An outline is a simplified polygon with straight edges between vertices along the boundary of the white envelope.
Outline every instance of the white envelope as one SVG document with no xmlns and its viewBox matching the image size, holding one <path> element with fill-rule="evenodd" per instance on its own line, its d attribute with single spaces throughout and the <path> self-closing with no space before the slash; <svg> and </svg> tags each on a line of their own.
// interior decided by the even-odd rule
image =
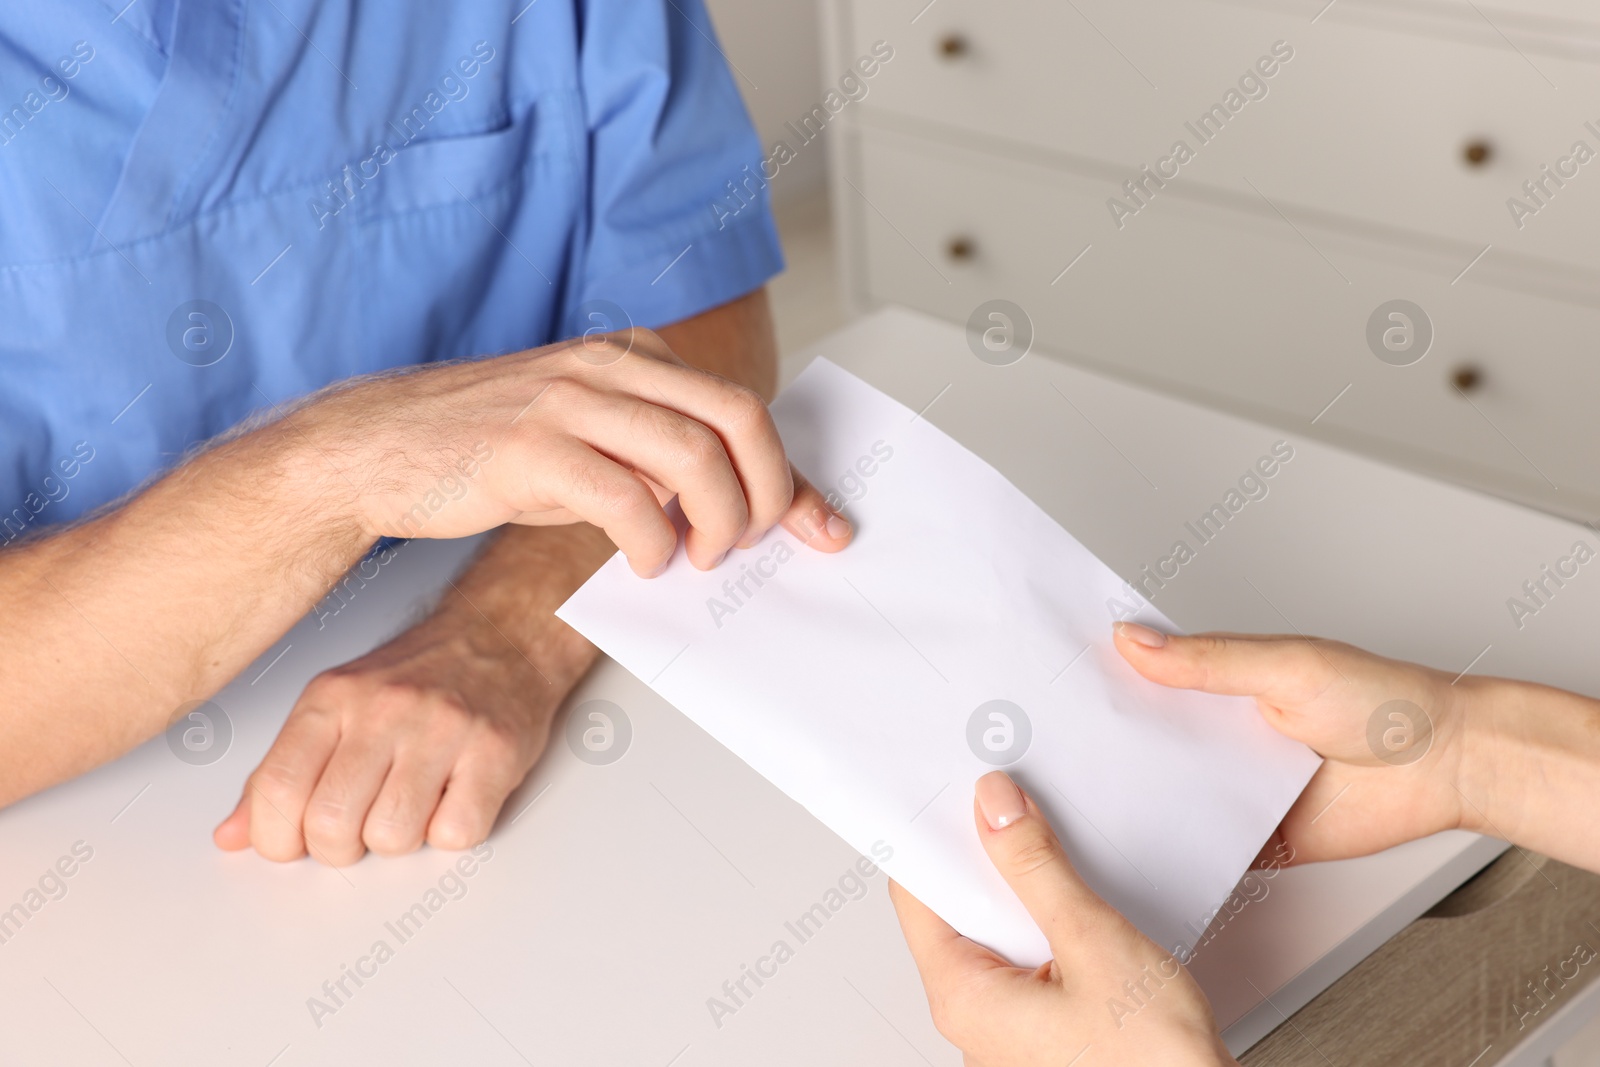
<svg viewBox="0 0 1600 1067">
<path fill-rule="evenodd" d="M 1003 765 L 1047 813 L 1086 881 L 1158 943 L 1184 957 L 1320 763 L 1314 752 L 1273 732 L 1249 700 L 1165 689 L 1133 673 L 1111 645 L 1111 623 L 1119 613 L 1172 633 L 1174 626 L 993 468 L 915 413 L 827 360 L 817 359 L 778 399 L 772 409 L 792 461 L 824 492 L 837 494 L 858 532 L 852 545 L 836 556 L 810 552 L 781 528 L 705 573 L 680 556 L 654 581 L 637 578 L 619 553 L 558 611 L 559 615 L 962 932 L 1025 967 L 1051 958 L 1047 942 L 987 859 L 974 830 L 972 785 L 983 773 Z"/>
</svg>

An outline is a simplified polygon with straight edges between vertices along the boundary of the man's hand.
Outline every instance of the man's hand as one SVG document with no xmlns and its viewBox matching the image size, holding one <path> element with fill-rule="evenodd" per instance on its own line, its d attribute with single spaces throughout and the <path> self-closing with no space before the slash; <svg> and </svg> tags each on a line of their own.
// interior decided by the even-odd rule
<svg viewBox="0 0 1600 1067">
<path fill-rule="evenodd" d="M 456 585 L 429 618 L 366 655 L 319 675 L 308 685 L 234 811 L 214 833 L 218 846 L 232 851 L 253 845 L 265 857 L 283 862 L 310 853 L 327 864 L 352 864 L 368 849 L 383 855 L 402 854 L 428 843 L 444 849 L 464 849 L 485 839 L 506 797 L 521 782 L 544 750 L 557 706 L 593 654 L 592 647 L 557 620 L 535 652 L 555 678 L 549 677 L 480 610 L 479 600 L 494 611 L 493 589 L 465 593 Z"/>
<path fill-rule="evenodd" d="M 602 532 L 583 525 L 507 528 L 455 583 L 430 618 L 368 655 L 317 677 L 308 687 L 233 813 L 215 832 L 221 848 L 255 847 L 267 858 L 288 861 L 306 853 L 333 865 L 352 863 L 368 848 L 383 855 L 409 851 L 426 841 L 438 847 L 465 848 L 485 838 L 508 794 L 524 777 L 546 746 L 553 713 L 596 656 L 594 648 L 553 616 L 553 612 L 615 549 Z M 648 345 L 666 344 L 708 370 L 770 396 L 775 382 L 776 346 L 764 292 L 760 291 L 642 339 Z M 851 530 L 798 473 L 790 471 L 793 493 L 785 517 L 786 526 L 814 549 L 831 552 L 847 545 Z"/>
<path fill-rule="evenodd" d="M 537 526 L 588 522 L 605 530 L 641 577 L 662 571 L 676 551 L 677 533 L 663 506 L 675 496 L 687 520 L 686 553 L 694 567 L 710 570 L 733 547 L 754 544 L 779 523 L 807 544 L 817 538 L 814 500 L 797 496 L 792 471 L 762 395 L 729 379 L 687 365 L 658 334 L 632 329 L 484 360 L 373 379 L 325 395 L 300 413 L 300 428 L 320 440 L 360 439 L 360 447 L 323 452 L 334 471 L 325 480 L 329 493 L 347 493 L 366 533 L 376 537 L 461 537 L 508 523 Z"/>
</svg>

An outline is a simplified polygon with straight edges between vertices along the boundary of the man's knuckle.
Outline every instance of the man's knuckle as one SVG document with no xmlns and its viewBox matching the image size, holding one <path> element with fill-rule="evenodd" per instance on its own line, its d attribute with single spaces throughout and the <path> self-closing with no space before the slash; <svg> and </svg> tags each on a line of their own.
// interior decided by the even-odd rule
<svg viewBox="0 0 1600 1067">
<path fill-rule="evenodd" d="M 630 479 L 617 478 L 599 482 L 596 486 L 594 496 L 596 508 L 603 515 L 615 519 L 625 519 L 633 517 L 644 511 L 648 503 L 654 504 L 654 499 L 644 487 Z"/>
<path fill-rule="evenodd" d="M 724 456 L 724 451 L 720 440 L 712 430 L 697 422 L 689 421 L 680 426 L 677 443 L 681 460 L 686 466 L 698 468 L 714 463 Z"/>
<path fill-rule="evenodd" d="M 369 819 L 363 834 L 364 841 L 369 848 L 380 854 L 393 855 L 413 851 L 421 844 L 420 828 L 394 819 Z"/>
<path fill-rule="evenodd" d="M 472 725 L 477 717 L 466 699 L 454 693 L 436 696 L 431 704 L 435 721 L 441 723 L 454 730 Z"/>
<path fill-rule="evenodd" d="M 605 468 L 593 465 L 587 457 L 572 458 L 560 472 L 559 484 L 569 487 L 575 499 L 587 501 L 593 507 L 604 510 L 608 501 L 613 479 L 605 474 Z"/>
<path fill-rule="evenodd" d="M 424 718 L 417 726 L 415 737 L 417 742 L 435 752 L 458 750 L 480 730 L 479 717 L 465 701 L 455 696 L 434 697 L 427 703 Z"/>
<path fill-rule="evenodd" d="M 640 437 L 654 437 L 662 443 L 661 457 L 673 468 L 681 469 L 701 466 L 721 450 L 721 444 L 714 432 L 694 419 L 683 417 L 651 405 L 643 405 L 635 410 L 633 428 Z"/>
<path fill-rule="evenodd" d="M 632 347 L 629 335 L 612 333 L 591 335 L 584 338 L 582 342 L 583 350 L 581 354 L 585 359 L 605 364 L 619 360 L 628 353 Z"/>
<path fill-rule="evenodd" d="M 272 862 L 286 863 L 297 859 L 305 852 L 299 835 L 274 835 L 267 837 L 252 835 L 252 845 L 260 856 Z"/>
<path fill-rule="evenodd" d="M 574 378 L 566 375 L 558 375 L 548 379 L 542 387 L 538 398 L 547 408 L 571 408 L 591 394 L 591 390 L 586 386 Z"/>
<path fill-rule="evenodd" d="M 761 396 L 753 390 L 741 385 L 732 385 L 727 402 L 729 422 L 735 429 L 743 431 L 765 427 L 771 419 L 767 405 Z"/>
<path fill-rule="evenodd" d="M 453 819 L 435 824 L 429 831 L 428 841 L 436 847 L 447 850 L 458 850 L 467 848 L 479 843 L 485 838 L 487 832 L 479 832 L 475 827 Z"/>
<path fill-rule="evenodd" d="M 276 758 L 269 757 L 251 776 L 249 782 L 252 792 L 260 794 L 268 800 L 269 804 L 277 805 L 292 798 L 301 786 L 300 778 L 288 764 Z"/>
<path fill-rule="evenodd" d="M 381 720 L 406 717 L 427 699 L 427 691 L 422 687 L 408 681 L 386 680 L 374 686 L 367 701 L 370 712 Z"/>
<path fill-rule="evenodd" d="M 367 675 L 362 670 L 346 665 L 321 672 L 306 685 L 295 711 L 297 715 L 314 718 L 325 715 L 332 709 L 347 705 L 365 687 Z"/>
<path fill-rule="evenodd" d="M 529 742 L 533 731 L 523 724 L 507 719 L 479 719 L 473 723 L 474 731 L 470 744 L 476 752 L 476 756 L 497 769 L 516 761 Z"/>
<path fill-rule="evenodd" d="M 321 802 L 309 806 L 304 817 L 304 827 L 307 837 L 318 841 L 333 840 L 342 835 L 347 829 L 346 811 L 343 805 Z"/>
</svg>

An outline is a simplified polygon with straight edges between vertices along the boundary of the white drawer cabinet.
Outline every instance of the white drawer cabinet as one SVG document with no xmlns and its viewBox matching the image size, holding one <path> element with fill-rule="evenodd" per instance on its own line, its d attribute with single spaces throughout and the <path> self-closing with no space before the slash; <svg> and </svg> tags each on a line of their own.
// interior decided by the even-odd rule
<svg viewBox="0 0 1600 1067">
<path fill-rule="evenodd" d="M 855 303 L 903 302 L 963 322 L 982 301 L 1001 297 L 1024 307 L 1037 332 L 1036 347 L 1581 518 L 1600 514 L 1600 443 L 1590 412 L 1600 392 L 1600 133 L 1600 43 L 1600 32 L 1561 0 L 1528 0 L 1461 21 L 1453 5 L 1343 0 L 1313 24 L 1319 6 L 1238 0 L 1080 1 L 1070 4 L 941 0 L 925 11 L 897 0 L 841 0 L 830 22 L 840 64 L 885 39 L 897 49 L 864 102 L 845 114 L 833 166 L 846 277 Z M 1425 359 L 1404 368 L 1381 362 L 1367 346 L 1367 318 L 1392 298 L 1411 299 L 1427 312 L 1437 336 Z M 1191 124 L 1279 40 L 1295 52 L 1209 143 L 1199 144 Z M 1580 140 L 1597 152 L 1559 187 L 1547 179 L 1545 203 L 1517 229 L 1505 203 Z M 1161 188 L 1146 182 L 1142 206 L 1119 187 L 1181 136 L 1197 151 Z M 1139 209 L 1116 225 L 1107 202 L 1111 196 Z M 1477 142 L 1488 155 L 1475 165 L 1464 149 Z"/>
<path fill-rule="evenodd" d="M 1314 26 L 1298 16 L 1200 0 L 1128 3 L 1117 0 L 1079 0 L 1074 6 L 942 0 L 907 29 L 899 0 L 863 0 L 854 19 L 854 48 L 859 54 L 903 31 L 892 73 L 863 104 L 863 112 L 897 114 L 1118 165 L 1102 194 L 1139 207 L 1119 186 L 1124 179 L 1141 178 L 1143 195 L 1159 201 L 1165 183 L 1203 183 L 1234 199 L 1270 198 L 1288 210 L 1299 205 L 1466 243 L 1475 251 L 1491 243 L 1567 263 L 1600 265 L 1600 135 L 1600 83 L 1600 64 L 1517 52 L 1510 48 L 1384 30 L 1327 17 Z M 1506 202 L 1513 195 L 1540 209 L 1520 188 L 1524 181 L 1542 182 L 1550 208 L 1514 220 Z M 1591 166 L 1569 158 L 1580 138 L 1597 152 Z M 1181 166 L 1171 152 L 1180 139 L 1194 154 Z"/>
<path fill-rule="evenodd" d="M 1513 292 L 1484 302 L 1481 291 L 1376 258 L 1358 258 L 1345 246 L 1327 249 L 1351 285 L 1282 221 L 1179 206 L 1162 224 L 1103 236 L 1096 183 L 1027 164 L 995 170 L 989 157 L 886 132 L 865 139 L 859 187 L 872 202 L 892 206 L 894 225 L 869 210 L 862 225 L 867 290 L 877 298 L 962 320 L 989 298 L 1003 295 L 1026 310 L 1037 333 L 1036 346 L 1151 381 L 1213 405 L 1271 414 L 1294 428 L 1317 428 L 1404 449 L 1411 461 L 1464 474 L 1478 468 L 1506 482 L 1575 489 L 1594 482 L 1600 446 L 1589 429 L 1600 388 L 1600 360 L 1592 360 L 1600 312 Z M 1409 367 L 1379 362 L 1365 344 L 1366 321 L 1374 307 L 1399 295 L 1427 309 L 1438 330 L 1429 355 Z M 1454 385 L 1459 372 L 1475 371 L 1479 385 L 1464 397 Z M 966 243 L 967 256 L 952 259 L 946 251 L 952 238 Z M 1087 244 L 1093 246 L 1065 276 L 1060 272 Z"/>
</svg>

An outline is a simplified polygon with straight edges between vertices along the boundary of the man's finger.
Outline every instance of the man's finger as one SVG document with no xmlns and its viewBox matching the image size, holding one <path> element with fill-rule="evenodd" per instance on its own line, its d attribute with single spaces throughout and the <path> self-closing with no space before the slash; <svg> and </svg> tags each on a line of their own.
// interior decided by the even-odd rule
<svg viewBox="0 0 1600 1067">
<path fill-rule="evenodd" d="M 676 549 L 677 532 L 654 491 L 642 477 L 628 470 L 578 440 L 551 444 L 534 471 L 551 471 L 551 482 L 538 488 L 543 499 L 559 501 L 567 511 L 601 529 L 624 554 L 635 573 L 646 578 L 659 573 L 670 561 Z"/>
<path fill-rule="evenodd" d="M 394 761 L 362 825 L 361 839 L 365 846 L 380 855 L 390 856 L 413 852 L 423 844 L 430 816 L 437 806 L 449 775 L 454 752 L 436 745 L 397 751 Z"/>
<path fill-rule="evenodd" d="M 1135 623 L 1123 621 L 1113 625 L 1115 647 L 1136 670 L 1150 680 L 1169 687 L 1193 689 L 1215 694 L 1255 696 L 1273 703 L 1301 703 L 1315 698 L 1340 676 L 1328 656 L 1308 639 L 1297 637 L 1243 637 L 1235 635 L 1203 634 L 1189 636 L 1167 635 Z"/>
<path fill-rule="evenodd" d="M 602 454 L 677 495 L 689 526 L 685 547 L 691 563 L 700 569 L 708 569 L 717 563 L 747 530 L 751 514 L 745 490 L 716 431 L 671 409 L 625 394 L 597 393 L 570 414 L 566 431 Z"/>
<path fill-rule="evenodd" d="M 340 729 L 334 716 L 306 706 L 295 707 L 269 752 L 247 783 L 249 797 L 250 841 L 261 856 L 283 863 L 305 854 L 302 826 L 307 802 L 337 744 Z"/>
<path fill-rule="evenodd" d="M 367 815 L 391 767 L 393 751 L 382 739 L 350 734 L 342 737 L 320 778 L 306 807 L 304 829 L 307 850 L 319 861 L 335 866 L 343 866 L 356 862 L 366 852 L 361 831 Z"/>
<path fill-rule="evenodd" d="M 1044 934 L 1057 960 L 1070 963 L 1086 950 L 1101 944 L 1112 930 L 1126 923 L 1080 879 L 1040 809 L 1001 771 L 993 771 L 979 779 L 975 791 L 975 814 L 980 838 L 993 863 Z"/>
<path fill-rule="evenodd" d="M 251 792 L 248 785 L 233 811 L 213 832 L 214 843 L 220 848 L 227 851 L 238 851 L 248 848 L 250 844 L 250 820 Z"/>
<path fill-rule="evenodd" d="M 459 760 L 428 826 L 427 841 L 435 847 L 450 850 L 466 849 L 486 839 L 505 800 L 526 775 L 526 768 L 520 768 L 502 754 L 469 751 Z"/>
<path fill-rule="evenodd" d="M 839 551 L 849 543 L 854 533 L 852 526 L 845 518 L 827 504 L 823 495 L 799 471 L 793 471 L 794 495 L 791 504 L 782 517 L 780 525 L 804 544 L 819 551 L 830 553 Z M 748 535 L 740 544 L 753 544 Z"/>
<path fill-rule="evenodd" d="M 781 519 L 793 498 L 792 472 L 770 412 L 758 393 L 711 373 L 658 358 L 619 362 L 605 372 L 612 383 L 645 401 L 669 408 L 716 431 L 744 488 L 750 514 L 749 529 L 762 535 Z"/>
</svg>

